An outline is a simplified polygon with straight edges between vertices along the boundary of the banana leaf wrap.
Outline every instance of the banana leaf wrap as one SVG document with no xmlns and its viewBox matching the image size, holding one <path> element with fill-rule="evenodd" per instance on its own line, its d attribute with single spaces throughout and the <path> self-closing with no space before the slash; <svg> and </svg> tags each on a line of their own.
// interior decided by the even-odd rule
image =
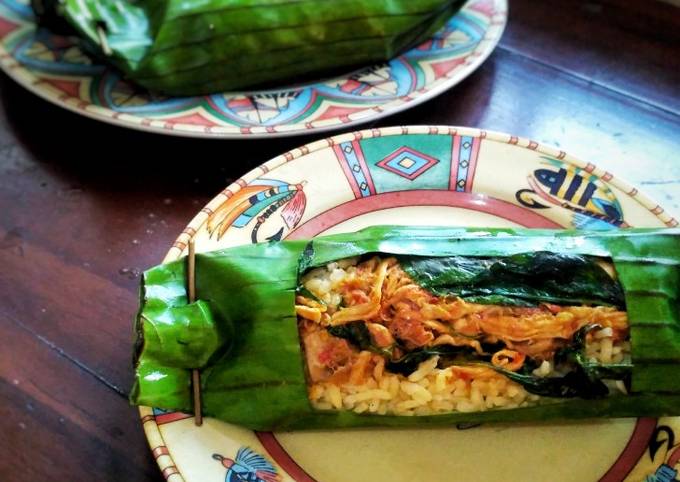
<svg viewBox="0 0 680 482">
<path fill-rule="evenodd" d="M 149 89 L 173 95 L 194 95 L 220 92 L 311 78 L 387 60 L 432 36 L 464 4 L 463 0 L 394 0 L 387 2 L 367 0 L 156 0 L 32 0 L 40 22 L 49 28 L 62 32 L 71 30 L 81 38 L 87 50 L 116 66 L 131 80 Z"/>
<path fill-rule="evenodd" d="M 607 417 L 680 415 L 680 315 L 677 303 L 680 297 L 680 229 L 629 229 L 602 231 L 403 227 L 377 226 L 354 233 L 320 237 L 311 241 L 295 240 L 247 245 L 196 255 L 196 289 L 199 302 L 188 304 L 185 288 L 185 261 L 179 260 L 152 268 L 143 275 L 135 360 L 136 376 L 131 396 L 132 403 L 191 412 L 190 369 L 200 368 L 204 414 L 257 430 L 290 430 L 371 426 L 416 426 L 447 425 L 462 422 L 513 421 Z M 493 258 L 519 256 L 540 252 L 569 256 L 581 255 L 611 258 L 616 270 L 628 313 L 631 343 L 630 393 L 594 399 L 572 398 L 529 407 L 411 417 L 314 409 L 309 402 L 305 369 L 294 307 L 299 272 L 343 258 L 371 253 L 438 258 L 461 256 Z M 610 299 L 620 304 L 619 294 L 611 292 Z"/>
</svg>

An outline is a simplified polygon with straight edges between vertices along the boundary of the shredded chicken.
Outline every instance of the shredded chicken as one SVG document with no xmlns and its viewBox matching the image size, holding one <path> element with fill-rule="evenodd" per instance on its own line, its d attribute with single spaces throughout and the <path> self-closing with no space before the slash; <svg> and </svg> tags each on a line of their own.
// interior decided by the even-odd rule
<svg viewBox="0 0 680 482">
<path fill-rule="evenodd" d="M 517 307 L 468 303 L 458 297 L 436 296 L 416 284 L 399 265 L 395 258 L 380 258 L 376 256 L 359 264 L 354 271 L 334 287 L 342 297 L 343 305 L 330 315 L 322 305 L 298 296 L 296 310 L 299 317 L 318 324 L 335 326 L 358 321 L 365 322 L 374 344 L 380 348 L 392 347 L 397 341 L 408 350 L 439 345 L 468 346 L 483 354 L 482 344 L 502 343 L 505 347 L 493 354 L 492 363 L 512 371 L 519 370 L 528 356 L 537 360 L 548 360 L 585 325 L 596 324 L 611 331 L 613 341 L 624 340 L 628 335 L 627 314 L 612 307 L 568 306 L 545 304 L 535 307 Z M 353 352 L 345 341 L 332 337 L 322 329 L 309 339 L 305 335 L 305 348 L 314 360 L 310 369 L 313 378 L 317 376 L 327 377 L 335 373 L 339 362 L 352 360 L 349 379 L 356 382 L 366 370 L 373 370 L 381 357 L 367 352 Z M 316 347 L 317 343 L 328 344 L 330 339 L 338 340 L 331 347 L 320 351 Z M 394 350 L 393 357 L 401 354 L 399 350 Z"/>
</svg>

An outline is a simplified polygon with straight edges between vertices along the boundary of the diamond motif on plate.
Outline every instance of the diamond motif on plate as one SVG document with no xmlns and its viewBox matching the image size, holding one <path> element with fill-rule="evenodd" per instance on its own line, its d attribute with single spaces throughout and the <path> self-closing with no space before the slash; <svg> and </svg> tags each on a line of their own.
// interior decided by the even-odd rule
<svg viewBox="0 0 680 482">
<path fill-rule="evenodd" d="M 421 152 L 415 150 L 409 147 L 403 146 L 376 164 L 379 167 L 410 180 L 414 180 L 439 162 L 440 161 Z"/>
</svg>

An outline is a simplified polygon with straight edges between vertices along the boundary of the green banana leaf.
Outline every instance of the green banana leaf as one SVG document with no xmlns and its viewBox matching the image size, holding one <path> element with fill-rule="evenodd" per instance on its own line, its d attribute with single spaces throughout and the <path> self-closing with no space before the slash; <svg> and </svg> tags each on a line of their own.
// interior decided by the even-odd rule
<svg viewBox="0 0 680 482">
<path fill-rule="evenodd" d="M 368 0 L 90 0 L 31 0 L 40 22 L 63 32 L 69 27 L 81 37 L 87 49 L 116 66 L 131 80 L 149 89 L 173 95 L 198 95 L 246 88 L 319 76 L 387 60 L 432 36 L 463 4 L 464 0 L 392 0 L 388 2 Z"/>
<path fill-rule="evenodd" d="M 184 260 L 163 264 L 144 273 L 141 291 L 141 306 L 136 328 L 135 384 L 131 394 L 132 403 L 192 412 L 190 382 L 192 369 L 201 369 L 202 413 L 256 430 L 289 430 L 369 426 L 415 426 L 448 425 L 461 422 L 522 421 L 575 418 L 680 415 L 680 316 L 678 305 L 680 294 L 680 229 L 627 229 L 607 231 L 573 231 L 510 229 L 399 227 L 378 226 L 354 233 L 322 237 L 309 241 L 285 241 L 247 245 L 196 255 L 196 277 L 197 303 L 187 303 Z M 304 362 L 301 350 L 294 304 L 299 273 L 341 258 L 372 253 L 441 258 L 460 256 L 494 258 L 545 252 L 562 255 L 610 257 L 622 286 L 631 329 L 632 367 L 605 366 L 610 376 L 623 368 L 631 379 L 631 393 L 594 399 L 572 398 L 517 409 L 409 417 L 315 410 L 308 400 Z M 583 370 L 594 374 L 597 368 L 583 364 Z M 542 385 L 541 390 L 555 390 Z"/>
</svg>

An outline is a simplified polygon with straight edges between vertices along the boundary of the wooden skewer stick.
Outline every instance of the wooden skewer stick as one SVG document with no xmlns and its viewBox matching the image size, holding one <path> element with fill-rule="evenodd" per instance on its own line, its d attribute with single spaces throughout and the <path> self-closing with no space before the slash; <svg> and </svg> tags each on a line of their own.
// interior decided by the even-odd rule
<svg viewBox="0 0 680 482">
<path fill-rule="evenodd" d="M 195 243 L 193 239 L 188 242 L 187 269 L 187 276 L 188 298 L 189 303 L 192 303 L 196 301 L 195 273 Z"/>
<path fill-rule="evenodd" d="M 109 45 L 104 28 L 100 25 L 96 27 L 97 33 L 103 53 L 107 56 L 112 56 L 112 51 Z"/>
<path fill-rule="evenodd" d="M 195 275 L 195 244 L 193 239 L 188 242 L 187 269 L 187 283 L 188 299 L 189 303 L 195 302 L 196 298 Z M 192 380 L 194 412 L 194 420 L 196 426 L 202 426 L 202 421 L 201 385 L 200 377 L 200 373 L 198 369 L 192 369 Z"/>
<path fill-rule="evenodd" d="M 193 369 L 192 372 L 193 399 L 194 401 L 194 421 L 196 426 L 201 426 L 202 424 L 201 392 L 201 386 L 200 373 L 198 369 Z"/>
</svg>

